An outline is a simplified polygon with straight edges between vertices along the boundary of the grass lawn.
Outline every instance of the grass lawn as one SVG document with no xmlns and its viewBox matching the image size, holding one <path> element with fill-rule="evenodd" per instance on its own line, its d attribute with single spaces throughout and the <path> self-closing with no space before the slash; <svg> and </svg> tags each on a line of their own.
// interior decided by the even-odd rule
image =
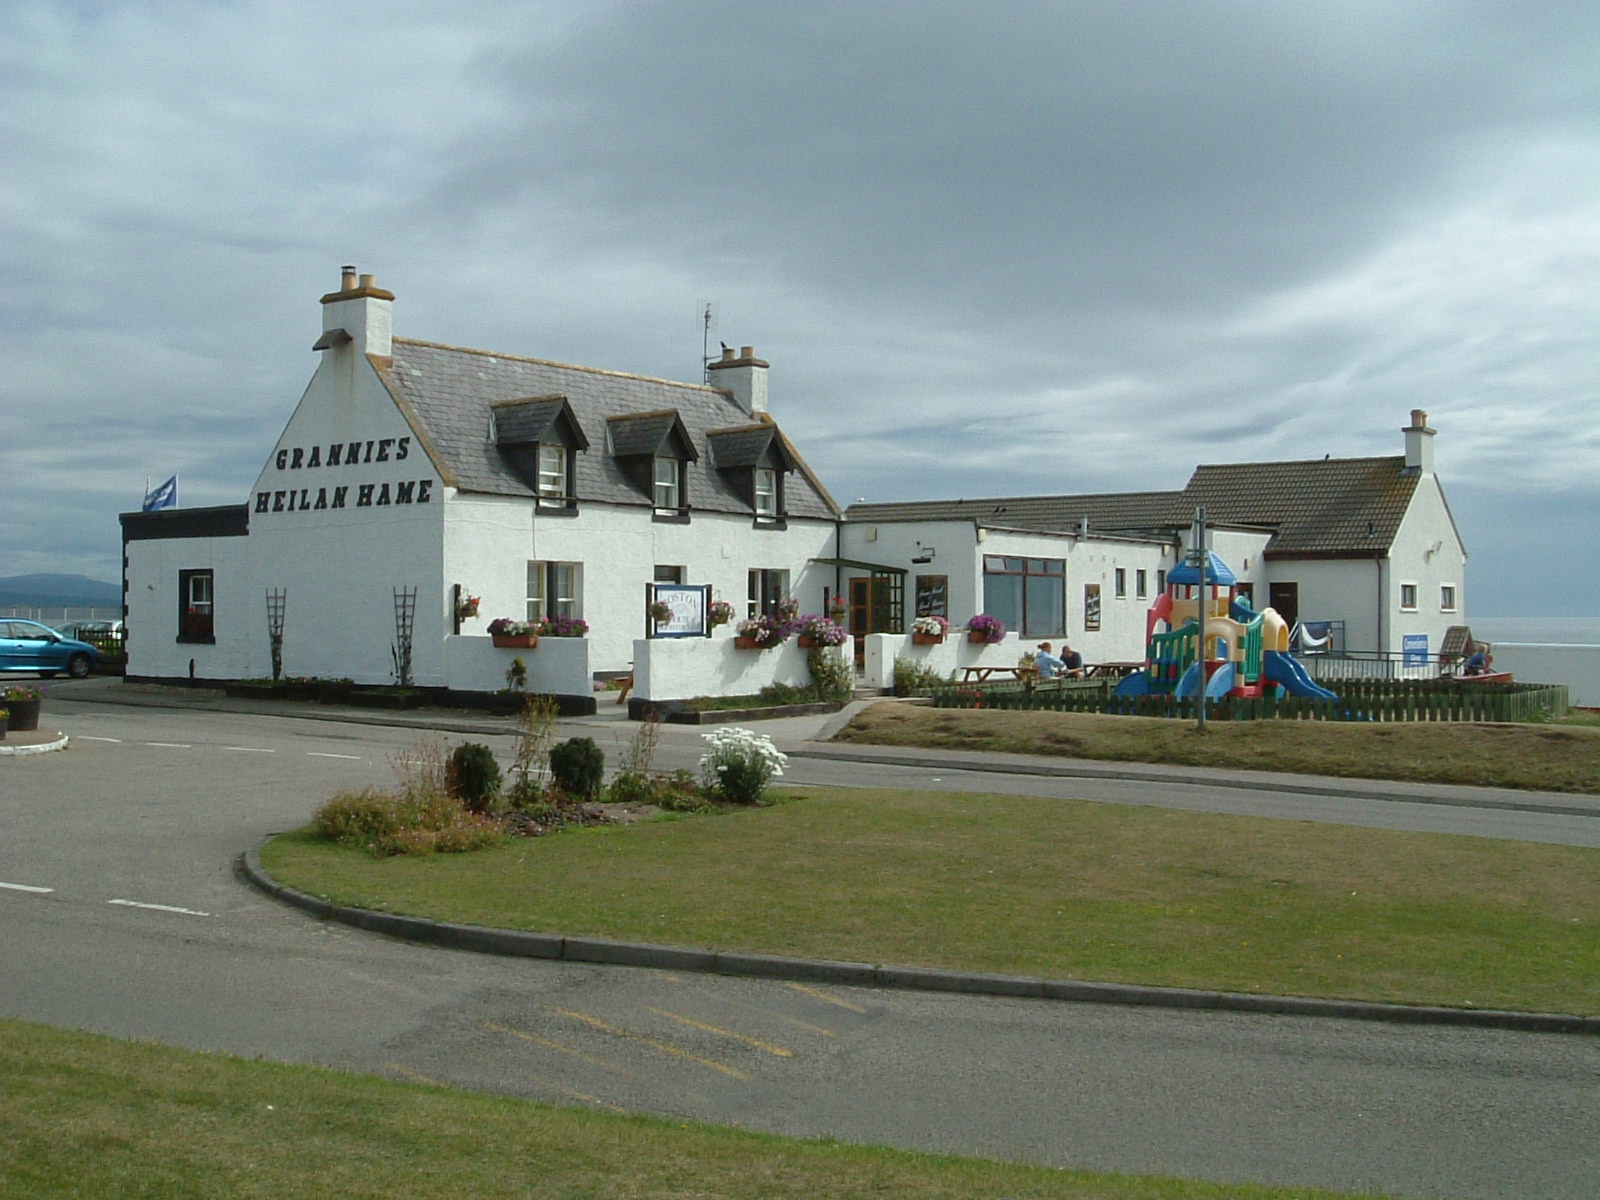
<svg viewBox="0 0 1600 1200">
<path fill-rule="evenodd" d="M 1585 712 L 1548 724 L 1394 723 L 1381 724 L 1304 721 L 1209 722 L 1203 735 L 1191 721 L 1054 712 L 939 709 L 924 704 L 880 703 L 863 710 L 835 737 L 835 741 L 1047 755 L 1109 761 L 1155 763 L 1566 792 L 1600 793 L 1600 720 Z"/>
<path fill-rule="evenodd" d="M 1600 1010 L 1600 850 L 1120 806 L 1062 799 L 890 790 L 808 789 L 803 797 L 765 808 L 585 829 L 505 843 L 470 854 L 381 859 L 324 842 L 308 831 L 280 837 L 261 852 L 265 868 L 283 882 L 339 903 L 490 926 L 845 960 L 1250 992 L 1587 1014 Z"/>
<path fill-rule="evenodd" d="M 745 1133 L 718 1127 L 565 1108 L 322 1070 L 200 1054 L 0 1019 L 0 1124 L 6 1143 L 0 1158 L 0 1193 L 13 1200 L 78 1197 L 112 1200 L 352 1198 L 359 1200 L 495 1200 L 535 1196 L 563 1200 L 636 1200 L 699 1197 L 732 1200 L 868 1196 L 1092 1200 L 1334 1200 L 1343 1193 L 1094 1174 Z"/>
</svg>

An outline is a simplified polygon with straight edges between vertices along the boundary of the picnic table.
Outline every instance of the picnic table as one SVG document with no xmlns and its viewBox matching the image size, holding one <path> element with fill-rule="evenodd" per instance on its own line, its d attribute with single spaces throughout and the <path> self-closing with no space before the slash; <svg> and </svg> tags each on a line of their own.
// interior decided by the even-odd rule
<svg viewBox="0 0 1600 1200">
<path fill-rule="evenodd" d="M 973 682 L 984 683 L 996 676 L 1026 681 L 1037 677 L 1037 669 L 1014 666 L 983 665 L 963 666 L 962 682 L 967 683 Z"/>
</svg>

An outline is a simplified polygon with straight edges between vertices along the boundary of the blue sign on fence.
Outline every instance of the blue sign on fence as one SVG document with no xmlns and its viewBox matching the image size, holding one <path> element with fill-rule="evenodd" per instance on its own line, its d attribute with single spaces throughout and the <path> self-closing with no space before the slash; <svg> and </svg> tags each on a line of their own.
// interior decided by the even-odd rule
<svg viewBox="0 0 1600 1200">
<path fill-rule="evenodd" d="M 1408 634 L 1403 636 L 1403 666 L 1407 668 L 1428 666 L 1430 661 L 1429 646 L 1429 638 L 1427 634 Z"/>
</svg>

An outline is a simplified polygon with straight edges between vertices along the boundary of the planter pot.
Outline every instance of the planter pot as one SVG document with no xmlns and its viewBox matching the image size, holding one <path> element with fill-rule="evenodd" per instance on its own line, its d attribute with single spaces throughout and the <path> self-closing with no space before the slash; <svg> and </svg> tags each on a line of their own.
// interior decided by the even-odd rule
<svg viewBox="0 0 1600 1200">
<path fill-rule="evenodd" d="M 942 644 L 945 640 L 945 635 L 916 632 L 912 633 L 912 641 L 914 645 L 935 645 Z"/>
<path fill-rule="evenodd" d="M 538 643 L 538 635 L 532 634 L 509 635 L 505 634 L 492 635 L 493 645 L 498 648 L 527 649 L 535 648 Z"/>
<path fill-rule="evenodd" d="M 823 644 L 817 639 L 809 635 L 801 635 L 798 639 L 798 645 L 804 649 L 814 649 L 818 648 Z"/>
<path fill-rule="evenodd" d="M 742 636 L 735 636 L 734 643 L 736 648 L 744 650 L 761 650 L 767 648 L 760 642 L 754 638 Z"/>
<path fill-rule="evenodd" d="M 970 643 L 979 644 L 989 644 L 989 639 L 987 634 L 983 632 L 975 630 L 971 630 L 967 632 L 967 639 Z"/>
<path fill-rule="evenodd" d="M 24 732 L 38 730 L 42 699 L 14 699 L 0 701 L 9 711 L 7 722 L 10 731 Z"/>
</svg>

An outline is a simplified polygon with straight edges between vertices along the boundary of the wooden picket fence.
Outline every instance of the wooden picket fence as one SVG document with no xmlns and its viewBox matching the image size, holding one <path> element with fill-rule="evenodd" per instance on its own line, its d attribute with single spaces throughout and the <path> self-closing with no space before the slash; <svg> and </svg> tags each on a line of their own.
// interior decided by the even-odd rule
<svg viewBox="0 0 1600 1200">
<path fill-rule="evenodd" d="M 1223 697 L 1206 701 L 1207 718 L 1213 720 L 1251 720 L 1274 719 L 1388 722 L 1529 722 L 1565 716 L 1569 703 L 1567 686 L 1519 683 L 1470 683 L 1441 678 L 1426 680 L 1354 680 L 1341 683 L 1337 700 L 1268 695 L 1256 698 Z M 1185 719 L 1196 719 L 1198 699 L 1167 695 L 1115 696 L 1111 680 L 1050 686 L 1009 683 L 983 686 L 952 684 L 930 693 L 935 707 L 1078 712 Z"/>
</svg>

